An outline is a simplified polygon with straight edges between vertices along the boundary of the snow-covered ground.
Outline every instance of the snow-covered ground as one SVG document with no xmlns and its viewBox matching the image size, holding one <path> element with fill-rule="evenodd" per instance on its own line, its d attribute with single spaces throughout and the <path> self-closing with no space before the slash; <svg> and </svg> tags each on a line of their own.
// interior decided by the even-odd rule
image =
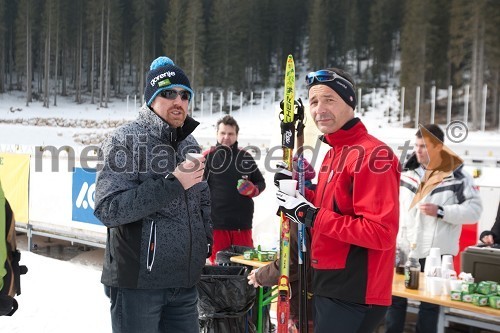
<svg viewBox="0 0 500 333">
<path fill-rule="evenodd" d="M 28 274 L 23 276 L 21 281 L 22 293 L 16 297 L 19 304 L 19 310 L 11 317 L 0 317 L 0 331 L 7 333 L 25 333 L 29 332 L 52 333 L 62 332 L 83 333 L 93 332 L 98 333 L 111 332 L 111 324 L 109 312 L 109 299 L 104 295 L 103 288 L 100 282 L 100 270 L 94 267 L 47 257 L 30 252 L 22 251 L 21 263 L 29 268 Z"/>
<path fill-rule="evenodd" d="M 100 271 L 95 268 L 44 257 L 24 251 L 22 263 L 29 266 L 29 275 L 23 277 L 23 293 L 19 298 L 20 308 L 13 318 L 0 317 L 0 332 L 6 332 L 110 332 L 109 305 L 100 283 Z M 133 120 L 137 114 L 137 107 L 133 107 L 133 99 L 109 103 L 108 109 L 89 104 L 76 105 L 71 100 L 58 97 L 58 107 L 43 108 L 41 102 L 35 102 L 26 107 L 23 97 L 18 93 L 0 94 L 0 152 L 29 150 L 36 146 L 52 145 L 57 147 L 68 145 L 75 148 L 82 147 L 82 139 L 95 139 L 112 129 L 110 123 Z M 280 146 L 278 103 L 246 107 L 233 113 L 240 126 L 239 146 L 257 146 L 263 153 L 257 161 L 265 176 L 268 189 L 255 199 L 254 234 L 255 243 L 271 247 L 277 244 L 278 234 L 273 179 L 271 155 L 265 152 L 273 152 L 274 160 L 279 159 L 280 151 L 274 148 Z M 358 113 L 370 132 L 389 144 L 399 154 L 398 148 L 414 138 L 415 129 L 403 128 L 396 121 L 394 115 L 390 118 L 383 115 L 388 108 L 399 110 L 397 91 L 388 96 L 375 93 L 363 98 L 366 109 L 363 116 Z M 500 159 L 500 136 L 498 132 L 469 132 L 465 141 L 449 146 L 460 155 L 469 155 L 484 159 Z M 194 133 L 200 144 L 207 148 L 215 143 L 215 122 L 222 114 L 207 115 L 195 110 L 194 117 L 201 123 Z M 306 125 L 306 146 L 315 147 L 318 132 L 310 119 Z M 323 147 L 314 154 L 306 150 L 306 157 L 318 166 L 327 147 Z M 500 178 L 497 173 L 493 173 L 481 180 L 486 184 L 500 186 Z M 62 123 L 69 126 L 34 126 L 41 117 L 49 124 Z M 17 122 L 8 125 L 4 122 Z"/>
</svg>

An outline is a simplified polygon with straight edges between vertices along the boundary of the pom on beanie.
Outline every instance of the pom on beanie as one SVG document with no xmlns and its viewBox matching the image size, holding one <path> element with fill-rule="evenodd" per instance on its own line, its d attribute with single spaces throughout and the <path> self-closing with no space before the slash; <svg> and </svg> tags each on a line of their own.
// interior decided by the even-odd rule
<svg viewBox="0 0 500 333">
<path fill-rule="evenodd" d="M 151 63 L 149 73 L 148 71 L 144 97 L 148 106 L 150 106 L 156 96 L 162 91 L 167 89 L 171 89 L 175 87 L 180 87 L 190 92 L 190 101 L 194 94 L 188 78 L 180 67 L 176 66 L 172 60 L 164 55 L 156 59 Z"/>
</svg>

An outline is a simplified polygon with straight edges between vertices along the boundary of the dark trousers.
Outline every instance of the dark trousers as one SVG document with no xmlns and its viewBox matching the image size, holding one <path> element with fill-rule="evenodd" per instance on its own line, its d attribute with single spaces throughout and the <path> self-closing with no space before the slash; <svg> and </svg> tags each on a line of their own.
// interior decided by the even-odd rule
<svg viewBox="0 0 500 333">
<path fill-rule="evenodd" d="M 407 300 L 408 299 L 394 296 L 392 298 L 392 303 L 387 312 L 385 324 L 386 329 L 385 333 L 402 333 L 404 330 L 405 321 L 407 310 Z M 416 333 L 433 333 L 437 332 L 437 328 L 439 315 L 439 306 L 431 303 L 421 302 L 419 308 L 418 317 L 416 325 Z"/>
<path fill-rule="evenodd" d="M 197 308 L 198 296 L 196 286 L 189 288 L 145 289 L 131 289 L 112 287 L 108 289 L 110 297 L 111 307 L 112 332 L 115 333 L 168 333 L 172 332 L 195 333 L 199 332 L 198 312 Z"/>
<path fill-rule="evenodd" d="M 349 302 L 315 295 L 313 299 L 315 312 L 314 323 L 314 333 L 368 333 L 373 332 L 384 318 L 387 308 L 386 306 L 368 305 Z"/>
</svg>

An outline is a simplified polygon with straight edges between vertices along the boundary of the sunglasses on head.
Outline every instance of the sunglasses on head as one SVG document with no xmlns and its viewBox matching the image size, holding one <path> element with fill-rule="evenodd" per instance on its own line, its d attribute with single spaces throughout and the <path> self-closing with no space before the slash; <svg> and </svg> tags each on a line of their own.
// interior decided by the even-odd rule
<svg viewBox="0 0 500 333">
<path fill-rule="evenodd" d="M 179 95 L 182 101 L 190 100 L 191 95 L 189 91 L 184 90 L 178 91 L 171 89 L 165 89 L 167 90 L 162 90 L 159 94 L 160 96 L 169 100 L 175 100 Z"/>
<path fill-rule="evenodd" d="M 329 70 L 319 70 L 317 71 L 308 73 L 306 76 L 306 82 L 307 86 L 309 86 L 313 84 L 315 80 L 318 82 L 327 82 L 336 80 L 336 79 L 346 83 L 352 88 L 353 86 L 351 82 L 334 72 Z"/>
</svg>

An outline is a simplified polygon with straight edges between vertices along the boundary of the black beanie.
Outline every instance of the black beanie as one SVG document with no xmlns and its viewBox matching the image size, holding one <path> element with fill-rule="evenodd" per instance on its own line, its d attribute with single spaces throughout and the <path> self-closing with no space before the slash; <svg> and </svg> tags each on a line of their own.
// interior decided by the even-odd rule
<svg viewBox="0 0 500 333">
<path fill-rule="evenodd" d="M 147 105 L 150 106 L 154 99 L 162 90 L 171 89 L 174 87 L 181 87 L 190 92 L 190 100 L 195 95 L 191 88 L 189 80 L 181 68 L 175 65 L 173 61 L 168 57 L 162 56 L 153 61 L 150 66 L 150 70 L 147 75 L 147 80 L 145 88 L 144 97 Z"/>
<path fill-rule="evenodd" d="M 347 104 L 352 107 L 353 111 L 356 107 L 356 95 L 352 85 L 347 83 L 340 79 L 337 78 L 332 81 L 319 82 L 318 80 L 314 80 L 312 84 L 308 85 L 309 90 L 312 86 L 319 85 L 325 85 L 329 87 L 337 93 L 345 102 Z M 348 80 L 342 77 L 344 80 L 348 81 Z M 337 75 L 342 76 L 337 73 Z"/>
</svg>

